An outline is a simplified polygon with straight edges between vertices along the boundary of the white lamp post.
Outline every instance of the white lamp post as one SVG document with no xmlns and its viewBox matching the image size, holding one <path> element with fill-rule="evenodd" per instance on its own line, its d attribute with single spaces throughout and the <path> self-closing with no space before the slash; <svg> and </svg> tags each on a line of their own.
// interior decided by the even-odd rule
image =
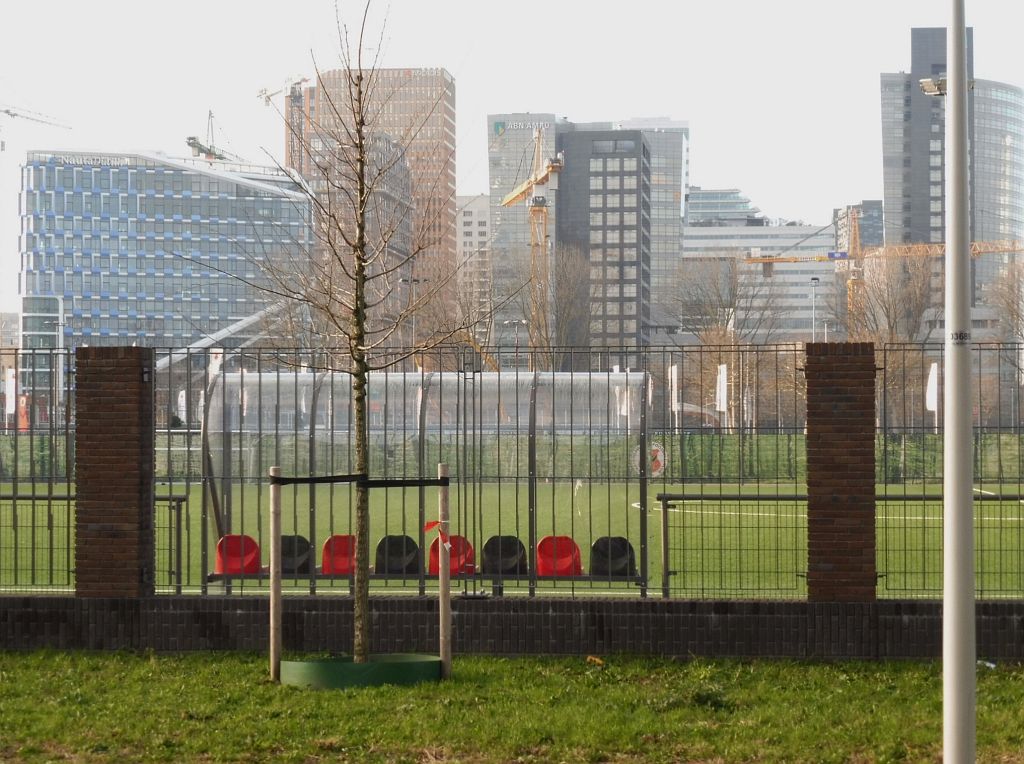
<svg viewBox="0 0 1024 764">
<path fill-rule="evenodd" d="M 966 55 L 966 33 L 964 0 L 951 0 L 951 20 L 947 35 L 947 76 L 944 80 L 921 82 L 922 88 L 928 95 L 946 95 L 946 194 L 945 319 L 943 510 L 943 760 L 948 763 L 963 764 L 975 761 L 976 741 L 976 651 L 973 540 L 973 482 L 970 371 L 970 251 L 968 173 L 968 137 Z"/>
<path fill-rule="evenodd" d="M 816 342 L 816 291 L 820 281 L 819 277 L 811 277 L 810 281 L 811 285 L 811 316 L 812 342 Z"/>
<path fill-rule="evenodd" d="M 514 326 L 514 346 L 515 350 L 514 361 L 517 370 L 519 367 L 519 330 L 521 326 L 526 326 L 528 322 L 524 319 L 511 319 L 503 321 L 503 326 L 506 328 L 510 326 Z"/>
</svg>

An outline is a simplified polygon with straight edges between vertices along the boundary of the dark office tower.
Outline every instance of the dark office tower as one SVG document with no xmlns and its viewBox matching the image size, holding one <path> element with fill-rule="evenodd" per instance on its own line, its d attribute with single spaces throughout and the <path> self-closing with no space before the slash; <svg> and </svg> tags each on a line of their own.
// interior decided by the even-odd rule
<svg viewBox="0 0 1024 764">
<path fill-rule="evenodd" d="M 881 101 L 884 181 L 884 227 L 886 244 L 941 242 L 945 237 L 945 99 L 923 94 L 918 81 L 927 78 L 936 79 L 946 77 L 946 30 L 942 28 L 916 28 L 911 30 L 911 72 L 881 75 Z M 974 85 L 968 96 L 968 130 L 970 146 L 969 188 L 971 203 L 970 233 L 973 241 L 1020 239 L 1024 234 L 1024 92 L 1018 87 L 974 77 L 972 28 L 967 30 L 967 75 Z M 990 287 L 1007 263 L 1007 255 L 985 255 L 972 262 L 972 303 L 984 306 Z"/>
<path fill-rule="evenodd" d="M 650 223 L 650 149 L 641 130 L 587 131 L 558 134 L 558 150 L 563 154 L 565 167 L 560 181 L 557 239 L 562 250 L 580 252 L 589 264 L 587 315 L 563 315 L 560 320 L 571 321 L 581 335 L 589 324 L 589 337 L 579 336 L 577 344 L 613 348 L 643 347 L 649 343 L 651 274 Z M 630 366 L 629 352 L 621 354 L 620 364 Z"/>
</svg>

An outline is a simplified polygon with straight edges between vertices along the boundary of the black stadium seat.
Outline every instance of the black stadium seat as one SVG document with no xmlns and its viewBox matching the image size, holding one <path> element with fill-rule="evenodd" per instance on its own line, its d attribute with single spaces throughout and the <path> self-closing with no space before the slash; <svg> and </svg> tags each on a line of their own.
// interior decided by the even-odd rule
<svg viewBox="0 0 1024 764">
<path fill-rule="evenodd" d="M 486 574 L 492 574 L 512 576 L 526 574 L 528 570 L 527 557 L 525 548 L 521 541 L 515 536 L 510 535 L 493 536 L 487 540 L 482 549 L 482 572 Z"/>
<path fill-rule="evenodd" d="M 407 535 L 385 535 L 377 545 L 375 564 L 375 574 L 417 574 L 421 568 L 419 549 L 415 541 Z"/>
<path fill-rule="evenodd" d="M 631 544 L 626 538 L 619 536 L 604 536 L 598 538 L 591 547 L 591 555 L 590 572 L 592 576 L 637 577 L 635 553 Z"/>
</svg>

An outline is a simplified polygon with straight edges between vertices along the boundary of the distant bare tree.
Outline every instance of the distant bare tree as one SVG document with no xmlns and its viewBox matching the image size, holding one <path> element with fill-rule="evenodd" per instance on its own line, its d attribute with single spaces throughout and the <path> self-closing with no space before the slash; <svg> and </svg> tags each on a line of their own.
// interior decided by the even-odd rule
<svg viewBox="0 0 1024 764">
<path fill-rule="evenodd" d="M 769 273 L 767 277 L 762 271 L 763 265 L 743 263 L 743 252 L 736 250 L 721 250 L 707 253 L 703 256 L 684 259 L 677 271 L 679 317 L 683 330 L 694 334 L 702 344 L 757 342 L 770 343 L 777 333 L 782 316 L 779 307 L 780 289 Z"/>
<path fill-rule="evenodd" d="M 561 370 L 571 363 L 571 349 L 581 349 L 590 346 L 590 322 L 592 307 L 590 284 L 589 261 L 579 246 L 563 244 L 553 247 L 547 271 L 547 289 L 531 289 L 530 284 L 532 276 L 528 257 L 518 258 L 517 284 L 510 302 L 527 325 L 531 356 L 537 369 Z"/>
<path fill-rule="evenodd" d="M 864 262 L 863 278 L 853 289 L 847 327 L 850 338 L 862 341 L 874 341 L 878 346 L 885 343 L 927 340 L 930 332 L 925 320 L 927 313 L 938 305 L 934 266 L 930 258 L 917 256 L 868 258 Z"/>
<path fill-rule="evenodd" d="M 1000 318 L 1002 339 L 1012 342 L 1024 342 L 1024 263 L 1015 260 L 1003 267 L 999 277 L 990 287 L 989 302 L 997 309 Z"/>
</svg>

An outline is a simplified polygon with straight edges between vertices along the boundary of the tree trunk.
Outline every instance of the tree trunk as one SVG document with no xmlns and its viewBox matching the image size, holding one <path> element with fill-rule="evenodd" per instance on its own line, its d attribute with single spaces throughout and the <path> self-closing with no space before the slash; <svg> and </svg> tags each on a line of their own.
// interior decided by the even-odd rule
<svg viewBox="0 0 1024 764">
<path fill-rule="evenodd" d="M 354 595 L 354 635 L 353 658 L 356 663 L 366 662 L 369 658 L 370 644 L 369 585 L 370 554 L 369 523 L 369 489 L 364 485 L 357 483 L 355 489 L 356 549 Z M 353 377 L 353 401 L 355 438 L 356 473 L 363 475 L 368 475 L 367 396 L 367 372 L 365 358 L 356 359 Z"/>
<path fill-rule="evenodd" d="M 367 180 L 367 160 L 361 74 L 356 74 L 353 83 L 356 114 L 354 133 L 356 156 L 356 186 L 358 204 L 355 211 L 356 235 L 353 269 L 353 309 L 351 321 L 350 348 L 353 366 L 353 400 L 355 435 L 356 473 L 368 477 L 368 465 L 367 388 L 369 366 L 366 354 L 367 306 L 366 288 L 368 255 L 367 250 L 367 215 L 369 191 Z M 370 565 L 369 488 L 357 482 L 355 494 L 356 534 L 356 568 L 355 579 L 353 659 L 357 663 L 368 662 L 370 649 L 369 575 Z"/>
</svg>

